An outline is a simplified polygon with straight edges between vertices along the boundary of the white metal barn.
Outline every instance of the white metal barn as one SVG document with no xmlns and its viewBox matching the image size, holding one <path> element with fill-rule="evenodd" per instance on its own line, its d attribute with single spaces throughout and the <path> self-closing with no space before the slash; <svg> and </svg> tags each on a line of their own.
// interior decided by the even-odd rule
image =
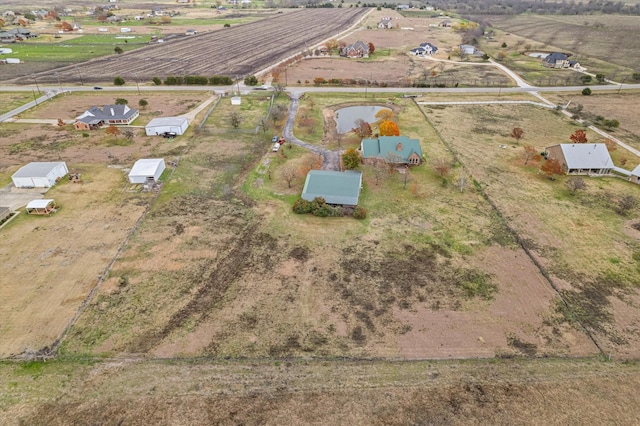
<svg viewBox="0 0 640 426">
<path fill-rule="evenodd" d="M 128 176 L 130 184 L 143 184 L 149 181 L 157 182 L 165 168 L 165 164 L 164 159 L 160 158 L 154 159 L 141 159 L 135 162 Z"/>
<path fill-rule="evenodd" d="M 188 119 L 185 117 L 157 117 L 159 118 L 154 118 L 145 126 L 146 136 L 162 135 L 166 132 L 172 132 L 177 134 L 175 135 L 182 135 L 187 129 L 189 125 Z"/>
<path fill-rule="evenodd" d="M 55 185 L 56 181 L 63 178 L 69 172 L 65 162 L 33 162 L 24 166 L 11 176 L 14 184 L 17 188 L 39 187 L 43 187 L 47 188 Z"/>
</svg>

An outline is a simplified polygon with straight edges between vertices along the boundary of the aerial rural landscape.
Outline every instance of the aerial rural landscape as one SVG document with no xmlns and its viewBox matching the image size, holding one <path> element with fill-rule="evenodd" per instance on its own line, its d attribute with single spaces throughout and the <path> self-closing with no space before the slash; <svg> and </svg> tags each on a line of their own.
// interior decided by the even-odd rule
<svg viewBox="0 0 640 426">
<path fill-rule="evenodd" d="M 33 1 L 6 0 L 0 9 L 0 423 L 37 425 L 132 424 L 639 424 L 640 368 L 640 55 L 640 2 L 445 1 L 377 3 L 280 0 Z"/>
</svg>

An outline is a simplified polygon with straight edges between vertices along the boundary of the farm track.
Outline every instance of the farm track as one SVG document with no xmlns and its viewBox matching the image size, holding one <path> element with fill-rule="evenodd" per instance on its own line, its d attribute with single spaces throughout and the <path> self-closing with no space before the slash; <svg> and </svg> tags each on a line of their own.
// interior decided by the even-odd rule
<svg viewBox="0 0 640 426">
<path fill-rule="evenodd" d="M 127 80 L 150 80 L 154 77 L 197 75 L 226 75 L 241 78 L 252 74 L 293 54 L 303 51 L 353 25 L 366 13 L 367 9 L 357 8 L 337 9 L 306 9 L 277 16 L 246 24 L 150 46 L 121 54 L 94 60 L 77 65 L 85 80 L 91 82 L 102 82 L 111 80 L 115 76 L 120 76 Z M 60 69 L 60 79 L 66 83 L 75 82 L 77 77 L 76 65 Z M 38 77 L 40 81 L 53 83 L 51 75 L 44 74 Z M 17 82 L 26 83 L 30 82 L 29 78 L 21 78 Z"/>
</svg>

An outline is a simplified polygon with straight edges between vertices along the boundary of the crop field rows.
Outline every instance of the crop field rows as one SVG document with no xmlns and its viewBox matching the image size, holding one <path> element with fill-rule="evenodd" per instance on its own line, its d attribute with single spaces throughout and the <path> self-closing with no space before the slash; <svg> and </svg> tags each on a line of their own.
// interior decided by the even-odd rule
<svg viewBox="0 0 640 426">
<path fill-rule="evenodd" d="M 96 60 L 77 66 L 87 81 L 108 81 L 117 75 L 125 78 L 151 79 L 155 77 L 194 75 L 229 75 L 243 77 L 253 73 L 294 53 L 302 51 L 352 25 L 365 13 L 367 9 L 351 8 L 349 9 L 308 9 L 285 14 L 244 25 L 232 27 L 186 39 L 156 45 L 104 59 Z M 61 73 L 61 81 L 70 82 L 77 80 L 77 72 Z M 45 80 L 53 77 L 44 75 L 40 78 Z"/>
</svg>

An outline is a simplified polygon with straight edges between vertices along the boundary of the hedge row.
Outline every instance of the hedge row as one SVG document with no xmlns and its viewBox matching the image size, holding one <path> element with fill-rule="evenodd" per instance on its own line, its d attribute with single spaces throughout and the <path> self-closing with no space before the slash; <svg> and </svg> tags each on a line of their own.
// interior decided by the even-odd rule
<svg viewBox="0 0 640 426">
<path fill-rule="evenodd" d="M 201 76 L 167 76 L 164 82 L 165 85 L 231 85 L 235 82 L 228 76 L 220 76 L 216 75 L 211 77 Z"/>
</svg>

